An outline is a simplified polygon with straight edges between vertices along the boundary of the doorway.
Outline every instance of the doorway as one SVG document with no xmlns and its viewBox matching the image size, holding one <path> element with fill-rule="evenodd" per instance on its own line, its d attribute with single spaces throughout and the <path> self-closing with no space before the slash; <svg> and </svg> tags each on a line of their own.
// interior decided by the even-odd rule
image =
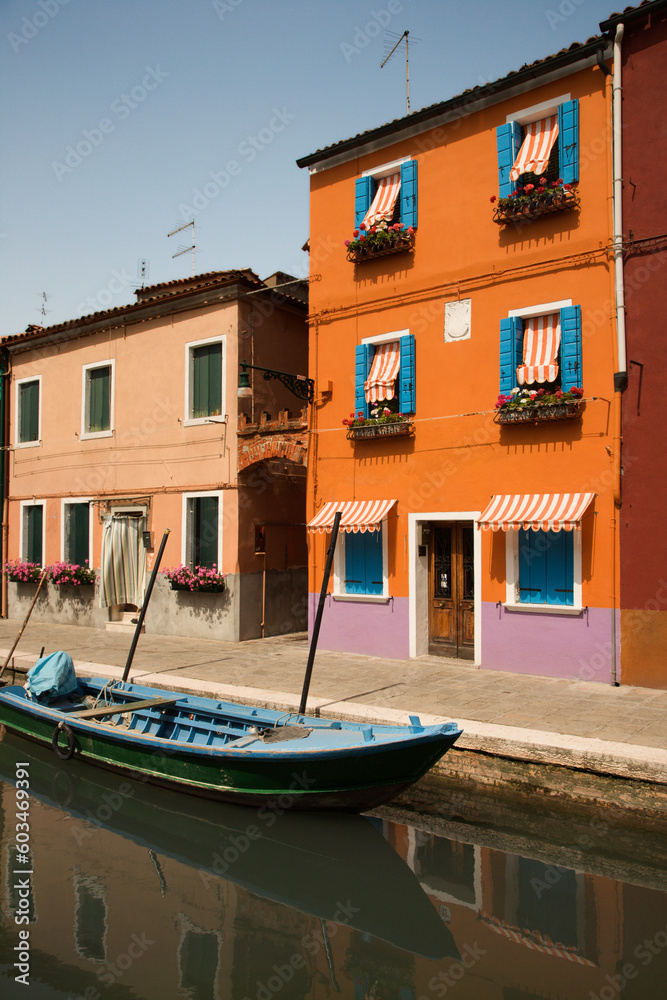
<svg viewBox="0 0 667 1000">
<path fill-rule="evenodd" d="M 429 649 L 430 654 L 466 659 L 474 659 L 474 541 L 472 522 L 431 522 L 429 526 Z"/>
</svg>

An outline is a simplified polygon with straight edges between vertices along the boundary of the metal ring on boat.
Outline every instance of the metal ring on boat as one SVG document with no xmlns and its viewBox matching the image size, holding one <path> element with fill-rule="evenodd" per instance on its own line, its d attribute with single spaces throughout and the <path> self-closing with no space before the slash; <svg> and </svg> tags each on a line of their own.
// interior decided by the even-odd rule
<svg viewBox="0 0 667 1000">
<path fill-rule="evenodd" d="M 75 745 L 75 739 L 74 734 L 70 727 L 65 722 L 59 722 L 55 729 L 52 738 L 52 746 L 57 757 L 64 761 L 71 759 L 74 753 Z M 58 741 L 61 730 L 65 734 L 68 744 L 66 748 L 61 748 Z"/>
</svg>

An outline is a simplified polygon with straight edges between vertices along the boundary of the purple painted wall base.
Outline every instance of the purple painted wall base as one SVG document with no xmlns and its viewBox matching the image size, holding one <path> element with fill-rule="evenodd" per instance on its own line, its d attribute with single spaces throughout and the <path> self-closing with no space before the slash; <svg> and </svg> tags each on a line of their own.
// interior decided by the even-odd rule
<svg viewBox="0 0 667 1000">
<path fill-rule="evenodd" d="M 319 633 L 318 648 L 329 651 L 344 652 L 395 659 L 409 659 L 409 647 L 408 598 L 393 598 L 387 603 L 373 603 L 336 601 L 328 594 Z M 320 594 L 310 593 L 309 598 L 309 632 L 311 635 Z"/>
<path fill-rule="evenodd" d="M 589 608 L 577 616 L 510 611 L 493 603 L 482 603 L 482 668 L 516 673 L 610 683 L 612 679 L 612 609 Z M 619 625 L 616 621 L 616 644 L 619 649 Z"/>
</svg>

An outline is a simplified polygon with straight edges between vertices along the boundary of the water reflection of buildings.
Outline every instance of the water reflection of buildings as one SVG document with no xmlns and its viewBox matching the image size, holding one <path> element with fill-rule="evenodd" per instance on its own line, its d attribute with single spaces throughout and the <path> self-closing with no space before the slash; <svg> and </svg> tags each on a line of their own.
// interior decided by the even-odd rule
<svg viewBox="0 0 667 1000">
<path fill-rule="evenodd" d="M 258 823 L 256 812 L 222 808 L 136 785 L 84 768 L 58 764 L 45 752 L 30 747 L 33 791 L 30 835 L 33 866 L 30 928 L 31 978 L 70 998 L 136 1000 L 334 1000 L 431 1000 L 446 996 L 469 1000 L 590 1000 L 625 973 L 628 982 L 615 996 L 644 1000 L 661 997 L 667 947 L 645 964 L 635 950 L 645 938 L 655 942 L 667 923 L 665 894 L 475 843 L 455 841 L 400 824 L 347 817 L 326 821 L 334 836 L 327 843 L 325 826 L 297 821 L 262 829 L 262 838 L 253 839 L 249 826 Z M 3 942 L 0 960 L 6 966 L 17 933 L 11 915 L 15 798 L 11 777 L 16 759 L 27 759 L 25 743 L 5 739 L 1 747 L 4 882 L 9 892 L 9 908 L 3 909 Z"/>
</svg>

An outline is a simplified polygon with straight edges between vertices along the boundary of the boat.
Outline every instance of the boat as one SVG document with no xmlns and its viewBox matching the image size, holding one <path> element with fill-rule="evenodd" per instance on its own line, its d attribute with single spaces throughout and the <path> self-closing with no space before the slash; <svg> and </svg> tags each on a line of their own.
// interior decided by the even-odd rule
<svg viewBox="0 0 667 1000">
<path fill-rule="evenodd" d="M 300 814 L 265 808 L 249 818 L 246 808 L 185 796 L 122 778 L 76 759 L 65 769 L 50 750 L 6 732 L 0 738 L 0 784 L 16 785 L 16 761 L 21 761 L 30 774 L 30 797 L 44 807 L 31 832 L 31 848 L 39 853 L 41 844 L 61 859 L 71 857 L 72 843 L 77 844 L 76 867 L 83 876 L 131 870 L 137 856 L 128 845 L 135 845 L 151 852 L 158 877 L 152 889 L 176 891 L 164 862 L 167 858 L 186 866 L 207 885 L 218 880 L 234 884 L 242 892 L 320 920 L 341 923 L 410 953 L 434 960 L 460 957 L 454 938 L 423 889 L 417 877 L 382 834 L 380 820 L 336 812 Z M 65 894 L 71 877 L 66 864 L 57 871 Z M 142 885 L 145 907 L 150 907 L 151 883 Z M 101 842 L 97 834 L 103 829 L 116 836 Z M 45 812 L 58 809 L 58 821 L 52 822 Z M 351 900 L 354 904 L 341 915 L 341 904 Z M 152 895 L 163 908 L 164 901 L 156 890 Z M 51 881 L 57 874 L 52 870 L 46 874 Z"/>
<path fill-rule="evenodd" d="M 75 688 L 68 693 L 45 701 L 31 695 L 30 687 L 10 686 L 0 689 L 0 721 L 8 730 L 51 747 L 62 761 L 76 757 L 147 782 L 229 802 L 255 806 L 277 801 L 282 808 L 366 811 L 387 802 L 424 775 L 453 745 L 462 732 L 454 722 L 424 727 L 417 716 L 410 716 L 410 725 L 378 725 L 328 719 L 237 704 L 115 680 L 76 677 Z"/>
</svg>

